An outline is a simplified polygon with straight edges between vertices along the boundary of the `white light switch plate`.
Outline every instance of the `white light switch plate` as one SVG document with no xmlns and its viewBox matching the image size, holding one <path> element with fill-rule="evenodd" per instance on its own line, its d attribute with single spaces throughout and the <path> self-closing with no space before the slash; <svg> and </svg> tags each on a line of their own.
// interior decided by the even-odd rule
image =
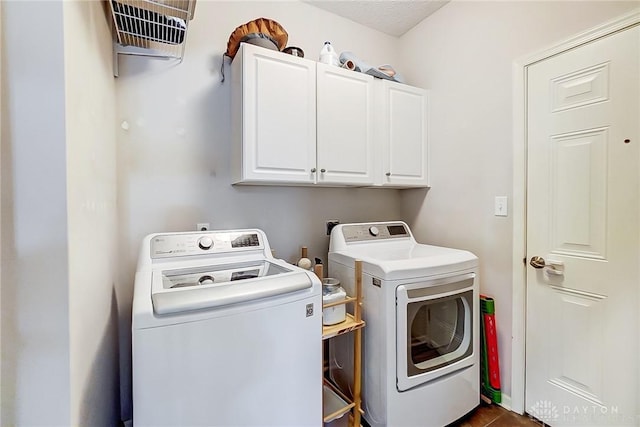
<svg viewBox="0 0 640 427">
<path fill-rule="evenodd" d="M 508 216 L 508 200 L 507 196 L 496 196 L 495 199 L 494 215 L 497 216 L 504 216 L 504 217 Z"/>
</svg>

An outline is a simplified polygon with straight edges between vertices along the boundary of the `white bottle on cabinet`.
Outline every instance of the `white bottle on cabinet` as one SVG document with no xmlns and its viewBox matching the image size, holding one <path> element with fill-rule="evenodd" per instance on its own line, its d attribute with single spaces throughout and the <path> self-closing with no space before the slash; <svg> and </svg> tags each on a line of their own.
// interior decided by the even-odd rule
<svg viewBox="0 0 640 427">
<path fill-rule="evenodd" d="M 320 52 L 319 61 L 326 64 L 336 66 L 340 66 L 339 58 L 336 52 L 330 42 L 326 41 L 323 46 Z"/>
</svg>

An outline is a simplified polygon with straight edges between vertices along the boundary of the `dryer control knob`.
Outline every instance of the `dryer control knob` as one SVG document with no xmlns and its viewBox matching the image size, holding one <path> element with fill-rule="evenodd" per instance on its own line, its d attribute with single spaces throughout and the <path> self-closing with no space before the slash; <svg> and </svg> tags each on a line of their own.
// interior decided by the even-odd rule
<svg viewBox="0 0 640 427">
<path fill-rule="evenodd" d="M 378 236 L 379 234 L 379 229 L 375 226 L 371 226 L 369 229 L 369 233 L 373 236 Z"/>
<path fill-rule="evenodd" d="M 206 250 L 210 249 L 213 245 L 213 241 L 210 237 L 204 236 L 205 237 L 201 237 L 198 241 L 198 245 L 201 249 Z"/>
</svg>

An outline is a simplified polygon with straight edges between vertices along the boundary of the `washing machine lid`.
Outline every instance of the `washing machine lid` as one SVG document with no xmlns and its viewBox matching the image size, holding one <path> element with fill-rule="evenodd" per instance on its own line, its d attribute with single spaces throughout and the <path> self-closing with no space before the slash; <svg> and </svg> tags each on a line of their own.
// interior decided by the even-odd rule
<svg viewBox="0 0 640 427">
<path fill-rule="evenodd" d="M 312 288 L 313 283 L 306 271 L 293 266 L 286 266 L 263 258 L 235 263 L 228 263 L 196 266 L 187 268 L 157 269 L 153 271 L 151 288 L 153 308 L 156 314 L 167 314 L 222 306 L 266 298 Z"/>
<path fill-rule="evenodd" d="M 363 269 L 365 273 L 384 280 L 410 279 L 426 277 L 477 268 L 479 259 L 472 253 L 464 250 L 407 242 L 398 242 L 396 243 L 378 243 L 354 245 L 342 251 L 329 253 L 329 262 L 336 262 L 349 266 L 353 265 L 354 260 L 358 259 L 363 261 Z"/>
</svg>

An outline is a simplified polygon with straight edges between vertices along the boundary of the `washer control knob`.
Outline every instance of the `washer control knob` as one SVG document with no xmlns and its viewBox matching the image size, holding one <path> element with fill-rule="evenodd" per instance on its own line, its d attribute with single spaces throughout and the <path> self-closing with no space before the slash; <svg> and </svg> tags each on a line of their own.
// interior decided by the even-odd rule
<svg viewBox="0 0 640 427">
<path fill-rule="evenodd" d="M 369 229 L 369 233 L 373 236 L 378 236 L 379 234 L 379 229 L 375 226 L 371 226 Z"/>
<path fill-rule="evenodd" d="M 201 249 L 205 250 L 209 250 L 213 245 L 213 241 L 210 237 L 206 236 L 199 238 L 198 241 L 198 245 Z"/>
<path fill-rule="evenodd" d="M 205 276 L 200 277 L 198 281 L 198 284 L 201 285 L 210 285 L 214 283 L 214 279 L 212 276 L 208 275 L 203 275 Z"/>
</svg>

